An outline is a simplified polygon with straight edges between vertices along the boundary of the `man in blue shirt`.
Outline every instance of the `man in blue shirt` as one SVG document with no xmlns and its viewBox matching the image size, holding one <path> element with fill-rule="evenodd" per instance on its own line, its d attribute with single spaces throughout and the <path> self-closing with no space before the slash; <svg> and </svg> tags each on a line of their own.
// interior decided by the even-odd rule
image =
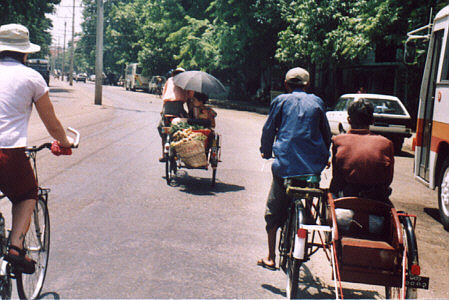
<svg viewBox="0 0 449 300">
<path fill-rule="evenodd" d="M 331 138 L 330 128 L 325 113 L 324 103 L 318 96 L 305 92 L 310 83 L 308 70 L 300 68 L 293 68 L 286 73 L 285 86 L 289 93 L 280 95 L 273 100 L 271 104 L 269 115 L 263 128 L 260 151 L 263 158 L 268 159 L 274 154 L 274 161 L 272 165 L 273 182 L 267 200 L 265 216 L 268 239 L 268 256 L 259 260 L 257 264 L 272 270 L 276 270 L 275 255 L 277 229 L 283 224 L 287 216 L 287 209 L 289 204 L 284 185 L 284 178 L 315 175 L 319 176 L 328 163 Z"/>
</svg>

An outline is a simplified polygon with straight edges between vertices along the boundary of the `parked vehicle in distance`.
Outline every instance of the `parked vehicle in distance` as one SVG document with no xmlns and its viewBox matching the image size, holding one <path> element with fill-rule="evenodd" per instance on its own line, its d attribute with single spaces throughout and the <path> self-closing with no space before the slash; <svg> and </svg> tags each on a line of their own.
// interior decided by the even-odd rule
<svg viewBox="0 0 449 300">
<path fill-rule="evenodd" d="M 85 83 L 86 83 L 87 79 L 87 74 L 85 73 L 80 73 L 78 74 L 77 74 L 75 78 L 74 78 L 76 82 L 81 81 Z"/>
<path fill-rule="evenodd" d="M 95 82 L 96 78 L 96 75 L 94 74 L 92 74 L 88 76 L 88 80 L 94 82 Z"/>
<path fill-rule="evenodd" d="M 141 65 L 140 67 L 138 63 L 131 63 L 126 66 L 125 73 L 125 81 L 124 83 L 126 90 L 130 90 L 134 91 L 137 89 L 142 89 L 146 91 L 148 90 L 148 88 L 149 78 L 145 76 L 142 75 L 142 70 Z"/>
<path fill-rule="evenodd" d="M 124 86 L 124 77 L 122 76 L 121 75 L 117 82 L 117 85 L 120 86 Z"/>
<path fill-rule="evenodd" d="M 400 153 L 405 138 L 409 138 L 412 134 L 411 125 L 411 118 L 407 110 L 400 100 L 400 99 L 394 96 L 375 94 L 345 94 L 340 97 L 336 103 L 335 107 L 331 110 L 327 111 L 326 115 L 328 119 L 332 134 L 338 134 L 347 132 L 350 128 L 347 118 L 348 117 L 347 110 L 350 104 L 354 101 L 364 99 L 372 103 L 374 107 L 374 124 L 370 126 L 370 131 L 384 136 L 392 141 L 395 149 L 395 153 Z"/>
<path fill-rule="evenodd" d="M 162 91 L 165 83 L 166 82 L 166 78 L 167 77 L 158 75 L 152 77 L 149 83 L 148 89 L 149 93 L 153 94 L 162 95 Z"/>
<path fill-rule="evenodd" d="M 50 73 L 49 63 L 47 59 L 38 58 L 36 59 L 28 59 L 26 63 L 26 65 L 30 67 L 39 72 L 47 83 L 47 85 L 49 85 Z"/>
</svg>

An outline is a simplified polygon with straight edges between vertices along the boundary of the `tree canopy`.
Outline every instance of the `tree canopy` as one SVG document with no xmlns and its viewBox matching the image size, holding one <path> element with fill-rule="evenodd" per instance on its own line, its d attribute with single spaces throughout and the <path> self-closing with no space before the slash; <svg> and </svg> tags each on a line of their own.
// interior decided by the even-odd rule
<svg viewBox="0 0 449 300">
<path fill-rule="evenodd" d="M 408 31 L 427 24 L 432 9 L 433 15 L 444 6 L 449 4 L 448 0 L 247 0 L 109 0 L 104 3 L 104 69 L 120 75 L 126 63 L 139 62 L 147 75 L 165 75 L 170 69 L 181 66 L 187 69 L 203 70 L 217 76 L 231 88 L 231 97 L 248 98 L 259 90 L 272 87 L 275 81 L 282 81 L 283 72 L 290 67 L 300 65 L 312 68 L 316 66 L 340 66 L 357 65 L 369 59 L 379 62 L 398 62 Z M 47 31 L 51 26 L 51 21 L 45 18 L 45 13 L 52 12 L 59 0 L 43 1 L 5 0 L 0 3 L 0 19 L 2 24 L 12 22 L 22 23 L 29 28 L 33 42 L 40 44 L 47 52 L 51 39 Z M 75 54 L 76 68 L 80 71 L 93 72 L 95 64 L 96 18 L 96 0 L 82 0 L 83 12 L 82 32 L 78 38 Z M 421 68 L 424 57 L 420 57 Z M 426 52 L 423 44 L 421 53 Z"/>
<path fill-rule="evenodd" d="M 277 78 L 276 68 L 283 70 L 291 66 L 302 65 L 348 65 L 360 63 L 370 55 L 374 55 L 377 62 L 397 60 L 397 51 L 402 49 L 407 31 L 427 23 L 431 7 L 435 12 L 449 2 L 445 1 L 429 0 L 425 3 L 421 0 L 253 0 L 242 1 L 232 0 L 133 0 L 129 1 L 112 0 L 105 2 L 105 35 L 104 39 L 105 67 L 119 73 L 127 62 L 140 62 L 147 74 L 165 74 L 169 69 L 179 66 L 189 69 L 203 70 L 217 75 L 230 86 L 235 96 L 247 97 L 254 94 L 258 88 L 271 85 Z M 85 5 L 83 31 L 78 47 L 93 65 L 94 59 L 95 21 L 95 0 L 82 0 Z"/>
<path fill-rule="evenodd" d="M 48 30 L 52 29 L 52 21 L 44 15 L 47 13 L 51 13 L 55 10 L 55 5 L 59 4 L 61 0 L 35 0 L 31 1 L 27 0 L 2 0 L 0 3 L 0 25 L 14 23 L 21 24 L 27 27 L 30 33 L 30 41 L 41 46 L 41 51 L 36 55 L 41 57 L 49 54 L 49 47 L 51 43 L 51 36 Z"/>
</svg>

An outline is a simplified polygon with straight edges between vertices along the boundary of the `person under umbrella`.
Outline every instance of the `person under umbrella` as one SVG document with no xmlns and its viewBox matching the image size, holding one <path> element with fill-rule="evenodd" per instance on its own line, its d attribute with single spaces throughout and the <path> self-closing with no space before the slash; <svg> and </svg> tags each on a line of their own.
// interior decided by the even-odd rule
<svg viewBox="0 0 449 300">
<path fill-rule="evenodd" d="M 189 117 L 192 118 L 196 119 L 209 121 L 210 125 L 211 126 L 204 126 L 207 127 L 215 128 L 215 118 L 218 114 L 212 108 L 205 106 L 205 105 L 208 100 L 208 96 L 204 94 L 196 92 L 194 92 L 194 96 L 191 99 L 191 108 L 189 112 Z"/>
<path fill-rule="evenodd" d="M 164 155 L 164 146 L 166 138 L 166 134 L 162 133 L 162 128 L 164 125 L 164 115 L 168 114 L 173 115 L 180 117 L 187 117 L 187 113 L 184 108 L 184 103 L 186 103 L 188 98 L 190 98 L 193 96 L 193 92 L 184 89 L 174 84 L 173 78 L 179 74 L 185 71 L 183 68 L 179 67 L 171 72 L 171 76 L 166 82 L 163 89 L 162 93 L 162 97 L 163 105 L 161 115 L 162 116 L 157 128 L 162 141 L 162 155 L 159 159 L 160 162 L 165 162 L 166 159 Z"/>
</svg>

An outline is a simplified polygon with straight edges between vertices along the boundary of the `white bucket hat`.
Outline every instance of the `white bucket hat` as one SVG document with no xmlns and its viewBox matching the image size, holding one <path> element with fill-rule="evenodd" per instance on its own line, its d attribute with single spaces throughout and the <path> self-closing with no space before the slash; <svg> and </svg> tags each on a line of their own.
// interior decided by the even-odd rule
<svg viewBox="0 0 449 300">
<path fill-rule="evenodd" d="M 29 42 L 29 33 L 28 29 L 24 26 L 19 24 L 9 24 L 0 26 L 0 52 L 5 51 L 11 51 L 23 53 L 32 53 L 40 51 L 40 46 Z"/>
</svg>

